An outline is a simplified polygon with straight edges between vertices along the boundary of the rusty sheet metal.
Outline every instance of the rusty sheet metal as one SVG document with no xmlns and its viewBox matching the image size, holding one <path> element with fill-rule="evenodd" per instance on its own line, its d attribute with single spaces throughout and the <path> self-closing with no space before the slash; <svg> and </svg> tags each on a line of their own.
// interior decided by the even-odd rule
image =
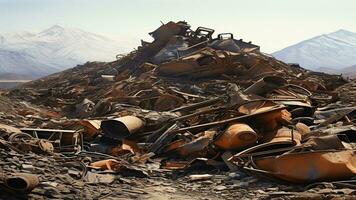
<svg viewBox="0 0 356 200">
<path fill-rule="evenodd" d="M 352 113 L 354 113 L 355 110 L 356 112 L 356 106 L 351 106 L 353 107 L 346 107 L 334 109 L 326 110 L 318 110 L 314 113 L 316 118 L 319 119 L 320 119 L 320 123 L 321 125 L 325 125 L 333 123 L 338 121 L 339 120 Z"/>
<path fill-rule="evenodd" d="M 312 93 L 308 90 L 300 86 L 291 84 L 288 84 L 284 86 L 274 90 L 273 94 L 271 94 L 275 99 L 282 98 L 289 98 L 302 99 L 306 99 L 311 96 L 312 96 Z"/>
<path fill-rule="evenodd" d="M 159 111 L 167 111 L 172 110 L 179 107 L 183 105 L 184 100 L 183 99 L 173 95 L 168 94 L 164 94 L 164 95 L 159 96 L 155 103 L 154 108 L 154 110 Z"/>
<path fill-rule="evenodd" d="M 142 152 L 142 151 L 135 141 L 130 140 L 126 139 L 123 139 L 122 144 L 121 146 L 112 148 L 110 154 L 113 156 L 117 156 L 124 155 L 128 153 L 131 153 L 132 155 L 141 154 Z"/>
<path fill-rule="evenodd" d="M 86 135 L 87 135 L 92 138 L 93 138 L 99 134 L 100 133 L 99 129 L 100 131 L 101 120 L 80 120 L 79 123 L 81 125 L 84 127 Z"/>
<path fill-rule="evenodd" d="M 288 100 L 284 100 L 280 101 L 277 99 L 276 99 L 278 102 L 287 106 L 292 106 L 303 107 L 310 108 L 312 107 L 310 102 L 306 101 L 302 102 L 304 101 Z"/>
<path fill-rule="evenodd" d="M 275 155 L 279 155 L 285 152 L 295 149 L 302 148 L 302 146 L 296 146 L 295 142 L 293 140 L 289 140 L 287 141 L 283 141 L 263 143 L 249 148 L 240 152 L 236 154 L 227 160 L 233 162 L 239 166 L 243 166 L 244 164 L 248 162 L 248 160 L 245 160 L 252 156 L 262 156 Z"/>
<path fill-rule="evenodd" d="M 272 140 L 271 139 L 270 143 L 284 141 L 288 141 L 295 140 L 293 141 L 297 144 L 295 145 L 300 145 L 301 143 L 302 136 L 301 135 L 297 130 L 290 129 L 286 127 L 279 128 L 276 134 Z"/>
<path fill-rule="evenodd" d="M 318 181 L 331 181 L 348 179 L 356 175 L 356 157 L 353 150 L 329 151 L 321 151 L 309 152 L 293 153 L 254 159 L 256 169 L 264 171 L 267 174 L 273 177 L 296 183 L 306 183 Z"/>
<path fill-rule="evenodd" d="M 288 124 L 292 121 L 291 115 L 287 110 L 283 109 L 274 109 L 277 107 L 276 104 L 271 101 L 255 101 L 243 105 L 238 108 L 238 112 L 249 115 L 254 115 L 253 120 L 249 121 L 258 127 L 258 129 L 263 128 L 264 131 L 271 131 L 276 130 L 277 127 L 281 124 Z"/>
<path fill-rule="evenodd" d="M 140 118 L 133 116 L 125 116 L 123 117 L 107 120 L 102 121 L 101 126 L 102 131 L 103 129 L 104 135 L 104 136 L 115 139 L 120 140 L 121 140 L 138 131 L 144 127 L 144 123 Z"/>
<path fill-rule="evenodd" d="M 226 119 L 218 121 L 206 123 L 178 129 L 169 131 L 169 133 L 182 133 L 188 131 L 192 131 L 211 128 L 217 126 L 224 125 L 236 122 L 245 122 L 249 121 L 250 123 L 254 123 L 254 125 L 260 125 L 265 127 L 271 123 L 271 121 L 263 122 L 266 119 L 273 119 L 277 122 L 285 122 L 289 123 L 290 119 L 290 113 L 284 109 L 286 108 L 286 107 L 282 105 L 275 105 L 277 106 L 273 106 L 266 110 L 256 113 L 248 114 L 236 117 Z M 278 124 L 278 123 L 272 123 L 273 127 L 272 130 L 274 130 Z M 266 113 L 267 117 L 265 115 Z"/>
<path fill-rule="evenodd" d="M 111 170 L 115 171 L 121 164 L 122 163 L 114 159 L 108 159 L 106 160 L 102 160 L 95 162 L 91 163 L 90 166 L 96 169 L 107 170 Z"/>
<path fill-rule="evenodd" d="M 197 155 L 201 156 L 205 156 L 207 153 L 207 149 L 206 149 L 211 142 L 213 138 L 215 132 L 206 131 L 203 135 L 197 138 L 192 141 L 185 144 L 184 144 L 176 149 L 177 152 L 182 156 L 197 156 Z"/>
<path fill-rule="evenodd" d="M 240 56 L 240 54 L 236 53 L 212 49 L 208 47 L 195 52 L 191 55 L 174 60 L 164 63 L 160 64 L 158 68 L 159 73 L 163 75 L 178 76 L 186 76 L 198 78 L 213 76 L 217 76 L 226 73 L 230 73 L 237 69 L 241 65 L 237 62 L 233 61 L 234 57 Z"/>
<path fill-rule="evenodd" d="M 255 94 L 260 96 L 264 96 L 268 93 L 272 92 L 273 90 L 283 86 L 287 84 L 287 82 L 284 78 L 277 76 L 265 76 L 265 77 L 260 79 L 256 82 L 244 90 L 245 93 L 250 94 Z"/>
<path fill-rule="evenodd" d="M 216 146 L 224 150 L 236 150 L 248 147 L 256 143 L 258 137 L 256 133 L 251 127 L 246 124 L 241 123 L 237 123 L 227 127 L 229 128 L 225 131 L 215 139 L 214 144 Z"/>
<path fill-rule="evenodd" d="M 304 87 L 309 90 L 313 92 L 315 92 L 319 90 L 326 90 L 326 87 L 321 83 L 317 81 L 319 80 L 291 80 L 290 83 L 293 84 L 298 85 Z"/>
<path fill-rule="evenodd" d="M 271 133 L 265 134 L 265 138 L 262 139 L 269 141 L 268 142 L 261 140 L 262 143 L 251 147 L 240 152 L 236 154 L 227 160 L 236 162 L 236 164 L 240 165 L 248 161 L 244 160 L 245 159 L 252 156 L 261 156 L 276 155 L 295 149 L 300 149 L 304 147 L 301 144 L 301 135 L 298 131 L 290 129 L 286 127 L 283 127 Z"/>
<path fill-rule="evenodd" d="M 158 28 L 156 30 L 149 33 L 154 39 L 152 43 L 141 41 L 142 45 L 143 46 L 139 47 L 138 56 L 139 56 L 146 59 L 155 55 L 166 45 L 170 38 L 174 37 L 175 36 L 185 36 L 187 31 L 190 27 L 186 22 L 181 21 L 176 23 L 171 21 L 165 24 L 164 24 Z"/>
<path fill-rule="evenodd" d="M 341 135 L 333 135 L 321 136 L 317 137 L 313 136 L 309 137 L 303 144 L 305 146 L 309 146 L 314 150 L 331 150 L 329 149 L 338 150 L 347 149 L 349 145 L 349 138 L 347 138 L 347 136 L 343 134 L 339 134 Z M 345 138 L 343 139 L 348 141 L 347 142 L 343 142 L 340 138 Z"/>
<path fill-rule="evenodd" d="M 246 102 L 245 104 L 241 105 L 238 109 L 239 112 L 247 115 L 248 114 L 252 114 L 259 113 L 261 112 L 270 110 L 270 108 L 277 105 L 277 104 L 272 101 L 260 100 L 256 100 L 254 101 Z"/>
<path fill-rule="evenodd" d="M 267 75 L 280 75 L 281 73 L 272 68 L 274 66 L 267 61 L 259 58 L 256 58 L 252 59 L 247 59 L 243 62 L 248 66 L 249 66 L 248 70 L 244 72 L 245 77 L 249 77 L 255 80 L 262 78 Z"/>
<path fill-rule="evenodd" d="M 173 151 L 182 146 L 187 143 L 186 142 L 186 141 L 182 139 L 177 139 L 179 140 L 176 140 L 170 143 L 166 146 L 164 147 L 164 149 L 165 147 L 164 152 L 167 153 L 171 151 Z"/>
<path fill-rule="evenodd" d="M 162 163 L 162 168 L 170 170 L 182 170 L 187 168 L 187 166 L 191 163 L 188 161 L 168 161 L 170 162 L 166 162 Z"/>
<path fill-rule="evenodd" d="M 139 169 L 135 166 L 134 165 L 122 160 L 110 159 L 105 159 L 107 160 L 102 160 L 95 162 L 91 163 L 89 167 L 92 168 L 97 169 L 114 171 L 119 173 L 125 176 L 126 175 L 128 175 L 140 177 L 147 177 L 147 173 L 146 173 L 142 170 Z"/>
<path fill-rule="evenodd" d="M 195 158 L 189 161 L 177 161 L 179 160 L 171 161 L 166 161 L 162 162 L 161 167 L 165 169 L 174 170 L 179 170 L 198 169 L 214 169 L 214 165 L 216 167 L 220 165 L 221 163 L 212 159 L 203 158 L 201 157 L 197 157 L 199 158 Z"/>
<path fill-rule="evenodd" d="M 178 22 L 176 23 L 171 21 L 167 23 L 162 25 L 154 31 L 149 33 L 155 40 L 159 40 L 166 41 L 175 35 L 179 35 L 183 34 L 185 30 L 189 29 L 190 27 L 187 23 L 183 22 Z"/>
</svg>

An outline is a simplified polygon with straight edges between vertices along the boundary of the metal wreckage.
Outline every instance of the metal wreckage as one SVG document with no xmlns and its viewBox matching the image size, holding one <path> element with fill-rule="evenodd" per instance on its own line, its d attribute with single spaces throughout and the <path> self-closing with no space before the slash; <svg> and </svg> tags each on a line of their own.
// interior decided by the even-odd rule
<svg viewBox="0 0 356 200">
<path fill-rule="evenodd" d="M 118 199 L 122 198 L 157 199 L 173 198 L 180 199 L 234 199 L 238 198 L 255 199 L 332 199 L 337 197 L 352 198 L 355 192 L 356 159 L 355 155 L 356 131 L 356 83 L 345 79 L 340 76 L 308 71 L 295 64 L 286 64 L 260 52 L 259 46 L 236 38 L 230 33 L 222 33 L 213 38 L 214 29 L 199 27 L 194 31 L 187 22 L 182 21 L 164 24 L 150 34 L 154 42 L 143 42 L 137 49 L 126 55 L 119 55 L 116 61 L 107 63 L 91 62 L 23 85 L 2 95 L 8 107 L 2 114 L 1 137 L 1 198 L 28 198 Z"/>
</svg>

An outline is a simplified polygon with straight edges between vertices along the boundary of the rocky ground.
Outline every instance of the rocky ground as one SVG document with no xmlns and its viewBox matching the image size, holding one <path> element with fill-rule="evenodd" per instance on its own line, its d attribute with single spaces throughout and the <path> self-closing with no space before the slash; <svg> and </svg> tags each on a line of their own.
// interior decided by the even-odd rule
<svg viewBox="0 0 356 200">
<path fill-rule="evenodd" d="M 231 38 L 227 40 L 213 39 L 208 35 L 199 35 L 200 31 L 192 31 L 187 23 L 179 22 L 162 26 L 153 33 L 154 43 L 144 43 L 137 50 L 108 63 L 89 62 L 83 65 L 24 84 L 14 89 L 1 91 L 0 100 L 0 199 L 207 199 L 355 199 L 355 146 L 356 92 L 355 81 L 344 79 L 340 76 L 309 71 L 295 65 L 288 65 L 260 52 L 258 46 Z M 325 154 L 312 161 L 306 159 L 292 166 L 280 164 L 284 156 L 312 155 L 324 152 L 333 153 L 341 159 L 334 162 L 335 157 L 326 159 L 327 170 L 319 166 L 324 160 Z M 31 190 L 15 189 L 8 181 L 15 173 L 26 173 L 36 176 L 38 181 Z M 252 138 L 247 144 L 233 142 L 242 140 L 233 135 L 233 127 L 245 127 Z M 271 155 L 277 169 L 267 167 L 259 162 Z M 268 87 L 260 85 L 262 80 L 272 79 L 273 84 Z M 184 46 L 198 49 L 174 49 L 183 39 Z M 137 124 L 119 121 L 128 116 Z M 126 126 L 122 128 L 104 124 L 110 122 Z M 342 163 L 341 175 L 336 172 L 339 166 L 332 163 Z M 172 44 L 175 52 L 179 54 L 177 58 L 171 55 Z"/>
</svg>

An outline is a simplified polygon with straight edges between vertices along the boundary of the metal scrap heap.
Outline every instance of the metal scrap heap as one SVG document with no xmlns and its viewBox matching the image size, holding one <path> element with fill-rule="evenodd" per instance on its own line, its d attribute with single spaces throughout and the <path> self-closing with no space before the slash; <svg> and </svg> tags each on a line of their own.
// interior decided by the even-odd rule
<svg viewBox="0 0 356 200">
<path fill-rule="evenodd" d="M 215 199 L 257 198 L 272 199 L 320 199 L 354 195 L 356 167 L 355 145 L 356 141 L 356 120 L 355 83 L 344 80 L 341 76 L 312 72 L 295 65 L 289 65 L 261 52 L 259 46 L 236 38 L 230 33 L 222 33 L 213 38 L 214 29 L 199 27 L 194 31 L 186 21 L 165 23 L 150 34 L 155 39 L 151 42 L 144 42 L 134 51 L 126 55 L 118 55 L 117 60 L 109 63 L 92 62 L 25 84 L 4 94 L 12 103 L 11 113 L 4 112 L 1 118 L 0 149 L 3 188 L 0 195 L 3 199 L 14 193 L 16 198 L 22 195 L 32 198 L 77 198 L 82 199 L 150 198 L 154 199 L 169 192 L 167 188 L 174 189 L 175 193 L 164 197 L 170 198 Z M 151 190 L 157 185 L 161 188 L 159 192 Z"/>
</svg>

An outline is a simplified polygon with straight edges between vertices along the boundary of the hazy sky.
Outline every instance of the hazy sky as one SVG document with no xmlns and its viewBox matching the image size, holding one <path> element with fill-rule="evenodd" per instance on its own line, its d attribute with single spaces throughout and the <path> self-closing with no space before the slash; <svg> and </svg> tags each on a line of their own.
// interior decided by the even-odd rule
<svg viewBox="0 0 356 200">
<path fill-rule="evenodd" d="M 356 0 L 224 0 L 125 0 L 4 0 L 0 0 L 0 33 L 22 30 L 39 30 L 47 28 L 55 24 L 71 27 L 77 27 L 91 32 L 113 34 L 126 38 L 149 39 L 147 33 L 157 28 L 162 22 L 185 20 L 191 24 L 194 30 L 198 25 L 212 28 L 219 32 L 232 32 L 236 38 L 240 38 L 260 45 L 263 51 L 270 53 L 300 41 L 320 34 L 333 32 L 339 29 L 345 29 L 356 33 Z"/>
</svg>

